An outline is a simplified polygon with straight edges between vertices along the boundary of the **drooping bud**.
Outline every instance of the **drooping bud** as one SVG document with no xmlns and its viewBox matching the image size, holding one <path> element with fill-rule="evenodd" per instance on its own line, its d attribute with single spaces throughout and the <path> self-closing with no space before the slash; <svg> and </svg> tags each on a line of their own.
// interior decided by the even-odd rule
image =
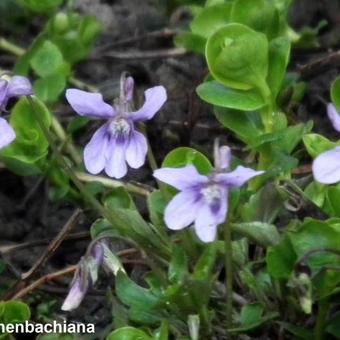
<svg viewBox="0 0 340 340">
<path fill-rule="evenodd" d="M 91 280 L 91 285 L 95 284 L 98 278 L 98 271 L 103 261 L 103 257 L 104 251 L 101 242 L 95 242 L 90 250 L 90 253 L 87 259 L 86 258 L 86 263 Z"/>
<path fill-rule="evenodd" d="M 89 286 L 89 279 L 88 281 L 89 276 L 88 269 L 85 261 L 82 259 L 79 264 L 71 284 L 71 288 L 61 308 L 64 311 L 70 311 L 78 308 L 83 299 L 84 298 Z"/>
<path fill-rule="evenodd" d="M 229 168 L 231 159 L 231 149 L 227 146 L 225 146 L 219 147 L 219 143 L 217 138 L 214 144 L 214 158 L 215 168 L 217 171 L 226 170 Z"/>
</svg>

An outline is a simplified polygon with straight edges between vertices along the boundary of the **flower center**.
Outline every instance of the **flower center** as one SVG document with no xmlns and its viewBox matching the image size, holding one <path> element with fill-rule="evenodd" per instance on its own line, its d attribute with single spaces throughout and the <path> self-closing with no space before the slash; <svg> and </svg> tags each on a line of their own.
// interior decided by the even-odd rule
<svg viewBox="0 0 340 340">
<path fill-rule="evenodd" d="M 110 124 L 110 130 L 113 136 L 117 136 L 115 137 L 121 136 L 125 136 L 129 134 L 131 130 L 131 125 L 128 121 L 127 119 L 123 118 L 120 117 L 120 118 L 113 119 Z"/>
<path fill-rule="evenodd" d="M 219 186 L 216 184 L 210 184 L 202 189 L 201 192 L 207 204 L 211 205 L 209 206 L 214 206 L 219 205 L 221 198 L 221 192 Z"/>
</svg>

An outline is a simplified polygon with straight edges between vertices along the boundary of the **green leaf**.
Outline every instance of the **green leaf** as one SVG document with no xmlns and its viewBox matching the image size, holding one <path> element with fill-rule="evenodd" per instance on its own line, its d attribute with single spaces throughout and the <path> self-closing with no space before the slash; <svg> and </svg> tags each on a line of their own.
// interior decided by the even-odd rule
<svg viewBox="0 0 340 340">
<path fill-rule="evenodd" d="M 268 70 L 268 42 L 265 35 L 252 30 L 248 27 L 241 24 L 228 24 L 218 30 L 212 35 L 208 39 L 206 47 L 206 57 L 209 69 L 213 76 L 220 82 L 228 87 L 244 90 L 247 90 L 254 87 L 264 91 L 266 86 L 265 81 Z"/>
<path fill-rule="evenodd" d="M 209 103 L 217 106 L 244 111 L 253 111 L 263 107 L 265 103 L 261 95 L 254 90 L 247 90 L 247 91 L 228 88 L 221 84 L 216 81 L 209 81 L 205 82 L 197 87 L 196 91 L 200 98 Z"/>
<path fill-rule="evenodd" d="M 284 236 L 282 240 L 277 246 L 271 247 L 267 250 L 266 259 L 267 267 L 269 274 L 273 277 L 277 279 L 288 279 L 292 273 L 295 263 L 297 259 L 297 254 L 296 254 L 290 239 L 288 236 Z"/>
<path fill-rule="evenodd" d="M 273 98 L 276 98 L 280 90 L 286 73 L 286 69 L 289 61 L 291 45 L 289 39 L 285 37 L 278 37 L 270 42 L 269 47 L 269 67 L 268 71 L 267 82 L 272 94 Z"/>
<path fill-rule="evenodd" d="M 16 133 L 16 138 L 14 142 L 0 152 L 1 158 L 12 171 L 20 175 L 29 175 L 41 173 L 43 167 L 41 162 L 47 154 L 49 144 L 40 128 L 40 126 L 36 121 L 34 112 L 30 103 L 26 98 L 21 98 L 13 108 L 10 119 L 10 123 Z M 51 126 L 51 116 L 46 106 L 36 98 L 34 98 L 34 109 L 44 122 L 46 127 Z"/>
<path fill-rule="evenodd" d="M 315 204 L 319 207 L 322 207 L 324 203 L 326 194 L 327 192 L 327 186 L 324 185 L 320 183 L 314 181 L 308 185 L 305 190 L 305 193 L 308 199 L 309 199 Z"/>
<path fill-rule="evenodd" d="M 38 0 L 20 0 L 21 4 L 22 3 L 26 6 L 32 11 L 41 13 L 48 12 L 52 10 L 61 5 L 64 1 L 65 0 L 42 0 L 44 1 Z"/>
<path fill-rule="evenodd" d="M 153 294 L 149 290 L 138 285 L 129 278 L 126 274 L 121 271 L 119 271 L 116 278 L 116 291 L 117 295 L 122 302 L 130 307 L 148 310 L 152 309 L 161 305 L 162 301 L 158 297 Z"/>
<path fill-rule="evenodd" d="M 141 330 L 136 328 L 130 327 L 124 327 L 114 331 L 107 336 L 106 340 L 152 340 L 152 338 L 144 332 Z"/>
<path fill-rule="evenodd" d="M 330 93 L 331 99 L 336 108 L 339 113 L 340 109 L 340 77 L 339 77 L 335 79 L 335 81 L 331 84 L 331 88 Z"/>
<path fill-rule="evenodd" d="M 233 224 L 232 227 L 235 233 L 237 233 L 247 238 L 264 247 L 271 246 L 278 244 L 280 240 L 280 236 L 277 229 L 274 225 L 266 223 L 258 222 L 251 222 L 247 223 L 241 223 Z"/>
<path fill-rule="evenodd" d="M 213 169 L 211 164 L 208 158 L 198 151 L 194 149 L 186 147 L 179 147 L 169 153 L 164 159 L 162 164 L 162 168 L 164 167 L 177 168 L 184 167 L 191 164 L 195 166 L 198 171 L 202 174 L 209 174 Z"/>
<path fill-rule="evenodd" d="M 303 141 L 308 153 L 312 158 L 316 158 L 319 155 L 324 152 L 332 149 L 336 147 L 337 145 L 338 144 L 332 142 L 325 137 L 321 135 L 313 133 L 311 133 L 303 136 Z"/>
<path fill-rule="evenodd" d="M 12 323 L 21 323 L 27 320 L 29 320 L 31 315 L 29 307 L 24 303 L 20 301 L 10 301 L 5 303 L 2 317 L 3 321 L 5 324 Z"/>
<path fill-rule="evenodd" d="M 255 221 L 259 221 L 271 224 L 275 220 L 283 206 L 283 202 L 285 201 L 285 197 L 281 194 L 273 183 L 269 183 L 263 187 L 256 193 L 251 196 L 247 204 L 241 207 L 241 215 L 244 221 L 249 222 Z"/>
<path fill-rule="evenodd" d="M 115 209 L 119 208 L 128 209 L 136 209 L 134 202 L 131 196 L 123 186 L 122 186 L 110 190 L 110 193 L 105 197 L 104 202 L 105 207 L 109 209 Z"/>
<path fill-rule="evenodd" d="M 231 21 L 243 24 L 255 30 L 263 33 L 267 35 L 269 39 L 271 39 L 278 35 L 279 27 L 279 15 L 277 10 L 271 1 L 263 0 L 235 0 L 232 7 L 231 12 Z"/>
<path fill-rule="evenodd" d="M 190 30 L 195 34 L 207 38 L 212 34 L 218 29 L 229 23 L 229 19 L 231 10 L 231 3 L 223 3 L 225 4 L 220 4 L 204 8 L 192 21 L 190 25 Z"/>
<path fill-rule="evenodd" d="M 258 324 L 260 322 L 261 322 L 262 315 L 264 311 L 264 307 L 259 303 L 255 303 L 253 304 L 249 304 L 242 307 L 240 315 L 240 322 L 242 327 L 247 327 Z"/>
<path fill-rule="evenodd" d="M 161 326 L 155 333 L 153 337 L 153 340 L 168 340 L 169 338 L 169 324 L 167 320 L 163 320 Z"/>
<path fill-rule="evenodd" d="M 313 338 L 313 331 L 300 326 L 296 326 L 296 325 L 284 322 L 280 322 L 278 321 L 277 323 L 290 333 L 297 337 L 297 339 L 300 339 L 309 340 Z"/>
<path fill-rule="evenodd" d="M 167 203 L 161 191 L 159 190 L 154 190 L 147 198 L 147 204 L 149 212 L 150 218 L 150 219 L 154 225 L 159 226 L 163 226 L 164 224 L 163 217 L 165 208 L 167 204 Z"/>
<path fill-rule="evenodd" d="M 66 86 L 66 77 L 61 74 L 53 74 L 43 78 L 37 79 L 34 84 L 34 92 L 38 97 L 40 99 L 45 102 L 52 103 L 56 102 L 61 94 L 64 90 Z"/>
<path fill-rule="evenodd" d="M 218 251 L 218 244 L 216 243 L 211 243 L 206 246 L 203 252 L 195 266 L 193 274 L 193 276 L 196 280 L 207 281 L 211 279 L 211 275 L 215 264 Z"/>
<path fill-rule="evenodd" d="M 191 51 L 198 54 L 204 54 L 205 50 L 206 39 L 198 35 L 188 32 L 184 32 L 179 34 L 175 36 L 174 42 L 177 47 L 183 47 L 189 51 Z"/>
<path fill-rule="evenodd" d="M 329 216 L 334 217 L 340 217 L 340 207 L 339 203 L 340 191 L 340 186 L 338 185 L 336 186 L 328 186 L 326 192 L 325 200 L 323 209 L 327 212 Z"/>
<path fill-rule="evenodd" d="M 181 283 L 184 279 L 187 274 L 188 276 L 188 260 L 185 252 L 180 246 L 176 245 L 174 245 L 172 251 L 171 261 L 169 265 L 168 277 L 171 282 L 177 283 Z"/>
<path fill-rule="evenodd" d="M 57 73 L 58 70 L 63 67 L 64 62 L 62 53 L 56 45 L 47 39 L 34 54 L 30 61 L 30 63 L 33 69 L 39 76 L 44 77 Z"/>
<path fill-rule="evenodd" d="M 222 125 L 235 133 L 238 138 L 247 144 L 249 144 L 260 136 L 263 132 L 263 128 L 260 115 L 255 112 L 244 112 L 228 109 L 217 107 L 216 106 L 214 111 L 217 119 Z"/>
</svg>

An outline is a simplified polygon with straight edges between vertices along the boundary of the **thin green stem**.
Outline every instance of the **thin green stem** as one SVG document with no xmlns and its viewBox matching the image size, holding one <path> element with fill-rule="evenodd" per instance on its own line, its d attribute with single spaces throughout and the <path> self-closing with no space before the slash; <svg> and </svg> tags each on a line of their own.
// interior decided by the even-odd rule
<svg viewBox="0 0 340 340">
<path fill-rule="evenodd" d="M 325 339 L 324 334 L 325 327 L 328 311 L 329 304 L 328 300 L 320 300 L 318 304 L 318 313 L 315 328 L 314 330 L 315 340 L 321 340 Z"/>
<path fill-rule="evenodd" d="M 75 174 L 80 181 L 85 182 L 98 182 L 102 184 L 106 187 L 108 188 L 112 188 L 125 187 L 126 190 L 134 194 L 136 194 L 144 196 L 148 196 L 151 192 L 151 190 L 149 190 L 141 186 L 135 185 L 131 183 L 124 183 L 120 181 L 101 176 L 95 175 L 97 176 L 87 174 L 83 172 L 80 172 L 76 171 Z"/>
<path fill-rule="evenodd" d="M 223 226 L 224 228 L 225 255 L 225 272 L 226 276 L 225 280 L 226 296 L 226 322 L 227 330 L 232 329 L 233 327 L 232 313 L 233 311 L 233 273 L 232 250 L 232 235 L 231 226 L 227 219 Z"/>
<path fill-rule="evenodd" d="M 54 132 L 59 139 L 65 144 L 65 148 L 68 153 L 76 164 L 78 165 L 82 163 L 82 159 L 72 142 L 67 135 L 64 129 L 57 119 L 53 116 L 52 117 L 52 122 L 51 126 Z"/>
<path fill-rule="evenodd" d="M 26 51 L 22 48 L 10 42 L 4 38 L 1 37 L 0 40 L 0 49 L 1 49 L 10 53 L 18 57 L 22 56 Z"/>
<path fill-rule="evenodd" d="M 56 159 L 70 178 L 74 183 L 85 199 L 106 218 L 110 219 L 105 209 L 94 196 L 91 195 L 86 189 L 76 176 L 73 171 L 60 152 L 58 148 L 55 144 L 53 138 L 50 133 L 44 122 L 38 113 L 35 108 L 35 104 L 31 96 L 26 96 L 32 108 L 33 113 L 35 116 L 35 118 L 44 134 L 50 145 L 55 155 Z"/>
</svg>

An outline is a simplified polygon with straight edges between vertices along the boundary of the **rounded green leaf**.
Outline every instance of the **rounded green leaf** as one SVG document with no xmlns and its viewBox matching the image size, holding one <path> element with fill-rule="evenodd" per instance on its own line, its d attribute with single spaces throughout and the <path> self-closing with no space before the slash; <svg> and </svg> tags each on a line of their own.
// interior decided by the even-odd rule
<svg viewBox="0 0 340 340">
<path fill-rule="evenodd" d="M 168 154 L 165 158 L 162 164 L 162 167 L 178 168 L 186 166 L 190 164 L 194 165 L 201 174 L 209 174 L 213 169 L 211 164 L 207 157 L 198 151 L 194 149 L 186 147 L 179 147 Z"/>
<path fill-rule="evenodd" d="M 279 15 L 277 10 L 272 2 L 267 0 L 236 0 L 233 4 L 231 11 L 231 21 L 243 24 L 252 28 L 257 31 L 261 32 L 267 35 L 269 39 L 277 36 L 279 29 Z"/>
<path fill-rule="evenodd" d="M 7 147 L 1 150 L 1 158 L 12 171 L 20 175 L 31 175 L 41 173 L 42 164 L 41 163 L 47 154 L 49 144 L 45 136 L 35 118 L 35 114 L 29 101 L 25 98 L 21 98 L 14 107 L 11 114 L 10 123 L 16 134 L 16 138 L 14 142 Z M 46 127 L 51 126 L 51 116 L 46 106 L 36 98 L 33 98 L 34 109 L 40 116 L 44 122 Z"/>
<path fill-rule="evenodd" d="M 63 56 L 58 47 L 50 41 L 46 40 L 37 51 L 33 56 L 30 62 L 33 69 L 39 76 L 44 77 L 48 76 L 57 72 L 59 68 L 63 66 L 64 61 Z"/>
<path fill-rule="evenodd" d="M 106 340 L 152 340 L 152 338 L 144 332 L 143 331 L 136 328 L 130 327 L 124 327 L 119 329 L 118 329 L 113 332 L 109 334 Z"/>
<path fill-rule="evenodd" d="M 218 81 L 227 86 L 236 89 L 247 90 L 254 87 L 263 91 L 266 86 L 265 79 L 267 75 L 268 67 L 268 41 L 265 35 L 257 32 L 242 24 L 228 24 L 215 32 L 207 41 L 206 50 L 206 57 L 209 69 L 212 74 Z"/>
<path fill-rule="evenodd" d="M 313 133 L 311 133 L 303 136 L 303 141 L 308 153 L 311 157 L 315 158 L 319 155 L 324 152 L 332 149 L 336 147 L 337 145 L 336 143 L 332 142 L 325 137 L 321 135 Z"/>
<path fill-rule="evenodd" d="M 275 99 L 280 90 L 286 73 L 286 69 L 289 61 L 291 44 L 288 38 L 284 37 L 280 37 L 271 41 L 269 47 L 269 68 L 267 80 L 268 85 Z"/>
<path fill-rule="evenodd" d="M 28 306 L 24 303 L 20 301 L 10 301 L 5 303 L 3 315 L 2 317 L 5 324 L 12 323 L 21 323 L 29 319 L 30 317 L 30 310 Z"/>
<path fill-rule="evenodd" d="M 38 79 L 34 84 L 34 92 L 42 101 L 51 103 L 56 102 L 61 94 L 64 90 L 66 85 L 66 77 L 62 74 L 53 74 L 46 77 Z"/>
<path fill-rule="evenodd" d="M 225 4 L 220 4 L 204 8 L 194 19 L 191 23 L 190 26 L 192 33 L 196 34 L 205 38 L 207 38 L 218 29 L 229 23 L 229 19 L 231 10 L 231 3 L 223 3 Z"/>
<path fill-rule="evenodd" d="M 254 111 L 264 106 L 265 102 L 261 95 L 254 90 L 240 90 L 228 88 L 221 84 L 215 81 L 210 81 L 202 84 L 197 87 L 196 91 L 200 98 L 209 103 L 218 106 L 233 109 L 244 111 Z"/>
<path fill-rule="evenodd" d="M 339 112 L 340 110 L 340 77 L 339 77 L 332 83 L 331 88 L 331 93 L 330 91 L 331 96 L 331 99 L 333 103 Z"/>
</svg>

